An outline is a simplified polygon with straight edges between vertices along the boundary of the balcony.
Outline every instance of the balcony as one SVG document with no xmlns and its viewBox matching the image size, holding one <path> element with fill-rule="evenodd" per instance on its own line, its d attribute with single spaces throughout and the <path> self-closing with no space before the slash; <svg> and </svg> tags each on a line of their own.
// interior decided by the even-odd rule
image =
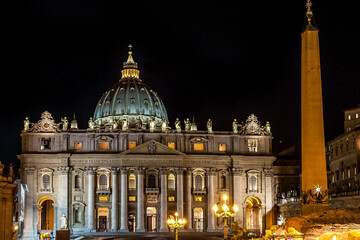
<svg viewBox="0 0 360 240">
<path fill-rule="evenodd" d="M 159 194 L 160 192 L 159 188 L 146 188 L 145 191 L 146 194 Z"/>
<path fill-rule="evenodd" d="M 104 195 L 111 194 L 111 188 L 105 188 L 101 187 L 103 188 L 97 188 L 96 190 L 96 194 L 99 195 Z"/>
<path fill-rule="evenodd" d="M 195 195 L 205 195 L 207 193 L 206 188 L 193 188 L 192 190 L 192 194 Z"/>
</svg>

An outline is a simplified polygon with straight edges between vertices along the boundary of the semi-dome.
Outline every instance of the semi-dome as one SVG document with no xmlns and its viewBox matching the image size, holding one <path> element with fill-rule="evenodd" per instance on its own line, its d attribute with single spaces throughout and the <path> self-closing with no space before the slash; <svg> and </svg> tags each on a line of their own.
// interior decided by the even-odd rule
<svg viewBox="0 0 360 240">
<path fill-rule="evenodd" d="M 153 116 L 157 124 L 161 123 L 162 119 L 168 121 L 167 113 L 163 102 L 155 92 L 139 78 L 139 71 L 137 67 L 137 63 L 133 61 L 132 52 L 130 50 L 127 62 L 124 62 L 124 68 L 122 71 L 122 77 L 119 81 L 103 94 L 96 107 L 94 114 L 94 120 L 97 125 L 102 125 L 111 124 L 115 122 L 120 122 L 125 119 L 129 122 L 129 127 L 135 127 L 140 118 L 142 123 L 148 123 Z"/>
</svg>

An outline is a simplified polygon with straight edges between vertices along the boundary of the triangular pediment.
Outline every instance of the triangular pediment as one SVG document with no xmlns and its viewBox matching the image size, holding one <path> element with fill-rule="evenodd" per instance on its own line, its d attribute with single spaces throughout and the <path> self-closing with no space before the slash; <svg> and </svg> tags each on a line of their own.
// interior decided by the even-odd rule
<svg viewBox="0 0 360 240">
<path fill-rule="evenodd" d="M 151 155 L 179 155 L 184 156 L 185 154 L 181 152 L 171 148 L 165 145 L 154 140 L 151 140 L 144 143 L 126 151 L 122 152 L 121 155 L 135 154 L 139 154 L 144 155 L 144 154 Z"/>
</svg>

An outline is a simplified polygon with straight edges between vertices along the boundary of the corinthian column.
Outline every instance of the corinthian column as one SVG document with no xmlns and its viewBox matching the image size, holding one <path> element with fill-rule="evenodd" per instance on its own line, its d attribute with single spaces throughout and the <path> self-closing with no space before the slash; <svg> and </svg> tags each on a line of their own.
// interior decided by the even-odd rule
<svg viewBox="0 0 360 240">
<path fill-rule="evenodd" d="M 63 216 L 61 215 L 65 213 L 66 216 L 69 216 L 68 202 L 69 182 L 69 173 L 72 169 L 69 167 L 63 166 L 61 167 L 57 167 L 57 171 L 60 183 L 58 187 L 59 194 L 58 201 L 58 216 Z M 55 218 L 55 222 L 56 220 L 59 227 L 60 225 L 60 218 Z"/>
<path fill-rule="evenodd" d="M 184 169 L 182 168 L 178 168 L 177 170 L 176 168 L 177 180 L 177 211 L 179 215 L 178 217 L 181 218 L 183 218 L 183 206 L 184 202 L 183 195 L 183 179 Z"/>
<path fill-rule="evenodd" d="M 192 171 L 189 167 L 187 170 L 186 181 L 187 185 L 186 186 L 186 204 L 187 222 L 187 229 L 190 230 L 192 229 L 192 195 L 191 191 L 192 187 Z"/>
<path fill-rule="evenodd" d="M 34 167 L 25 167 L 25 182 L 29 188 L 29 192 L 25 195 L 25 201 L 24 222 L 24 237 L 35 238 L 36 234 L 36 223 L 34 223 L 34 215 L 35 211 L 34 204 L 34 194 L 37 191 L 35 186 L 34 175 L 35 171 L 36 173 L 36 168 Z"/>
<path fill-rule="evenodd" d="M 241 176 L 243 173 L 243 169 L 241 168 L 232 168 L 233 185 L 233 189 L 234 203 L 235 204 L 239 207 L 239 211 L 237 213 L 235 217 L 236 220 L 242 220 L 243 218 L 243 211 L 241 199 L 242 199 L 242 194 L 244 194 L 243 189 L 242 187 L 241 189 Z"/>
<path fill-rule="evenodd" d="M 162 168 L 160 169 L 161 179 L 161 201 L 160 220 L 160 232 L 168 232 L 167 223 L 167 170 L 166 168 Z"/>
<path fill-rule="evenodd" d="M 145 232 L 144 221 L 144 168 L 140 167 L 138 168 L 137 169 L 138 176 L 137 185 L 137 224 L 136 231 L 139 232 Z"/>
<path fill-rule="evenodd" d="M 207 170 L 208 182 L 208 226 L 207 231 L 210 232 L 214 231 L 215 230 L 214 219 L 215 216 L 213 211 L 212 210 L 213 205 L 215 204 L 215 189 L 214 180 L 216 173 L 216 168 L 211 168 Z"/>
<path fill-rule="evenodd" d="M 87 167 L 86 169 L 85 167 L 86 174 L 88 177 L 88 227 L 89 231 L 95 230 L 94 229 L 94 218 L 95 200 L 95 187 L 94 180 L 95 172 L 95 168 L 91 167 Z"/>
<path fill-rule="evenodd" d="M 127 202 L 128 204 L 127 193 L 128 189 L 127 182 L 128 177 L 127 174 L 127 169 L 124 167 L 122 167 L 121 170 L 121 224 L 120 231 L 124 232 L 128 232 L 129 231 L 128 227 L 128 223 Z"/>
<path fill-rule="evenodd" d="M 118 170 L 117 168 L 113 168 L 111 169 L 112 187 L 112 203 L 111 222 L 111 231 L 116 231 L 118 228 Z"/>
</svg>

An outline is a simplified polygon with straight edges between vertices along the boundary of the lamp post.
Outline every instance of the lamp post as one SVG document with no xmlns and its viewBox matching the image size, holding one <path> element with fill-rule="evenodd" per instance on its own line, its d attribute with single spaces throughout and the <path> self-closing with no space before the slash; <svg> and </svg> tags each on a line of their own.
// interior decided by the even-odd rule
<svg viewBox="0 0 360 240">
<path fill-rule="evenodd" d="M 217 217 L 222 217 L 224 220 L 224 239 L 227 239 L 227 218 L 229 217 L 233 217 L 235 216 L 237 211 L 238 211 L 238 207 L 235 203 L 232 208 L 233 211 L 230 210 L 230 206 L 225 202 L 228 200 L 228 197 L 225 193 L 222 197 L 223 201 L 224 199 L 224 204 L 222 204 L 221 209 L 223 211 L 219 212 L 218 211 L 219 209 L 217 205 L 215 204 L 212 209 Z"/>
<path fill-rule="evenodd" d="M 178 240 L 178 228 L 182 228 L 186 224 L 186 220 L 183 218 L 179 218 L 178 220 L 178 214 L 179 213 L 175 212 L 175 219 L 169 217 L 167 222 L 170 228 L 174 228 L 175 230 L 175 237 L 176 235 L 175 239 Z"/>
</svg>

